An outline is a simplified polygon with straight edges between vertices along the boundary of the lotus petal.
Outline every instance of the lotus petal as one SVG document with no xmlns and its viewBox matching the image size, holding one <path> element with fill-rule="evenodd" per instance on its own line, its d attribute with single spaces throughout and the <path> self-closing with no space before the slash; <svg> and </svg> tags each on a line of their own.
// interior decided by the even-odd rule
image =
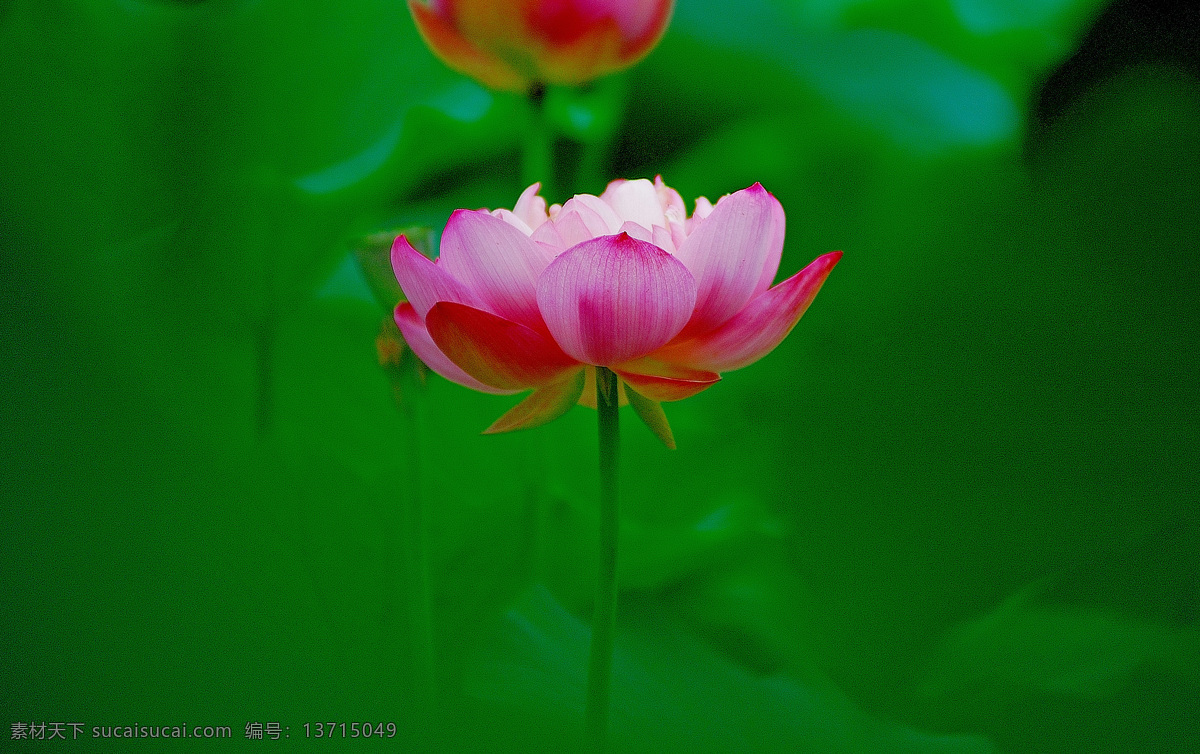
<svg viewBox="0 0 1200 754">
<path fill-rule="evenodd" d="M 654 358 L 682 366 L 719 372 L 741 368 L 758 360 L 775 348 L 787 335 L 799 320 L 842 255 L 839 250 L 819 257 L 794 276 L 761 294 L 733 318 L 714 331 L 670 345 L 653 354 Z"/>
<path fill-rule="evenodd" d="M 648 358 L 636 360 L 617 365 L 612 368 L 625 383 L 647 398 L 656 402 L 681 400 L 696 394 L 710 387 L 720 380 L 720 375 L 713 371 L 693 369 Z"/>
<path fill-rule="evenodd" d="M 704 221 L 689 236 L 677 252 L 677 256 L 688 268 L 696 279 L 697 291 L 696 311 L 688 327 L 689 332 L 702 333 L 721 325 L 740 311 L 753 296 L 775 250 L 776 234 L 774 228 L 775 208 L 779 203 L 757 182 L 752 187 L 723 198 Z M 783 248 L 781 235 L 778 249 Z"/>
<path fill-rule="evenodd" d="M 465 285 L 448 274 L 442 267 L 419 252 L 410 244 L 405 236 L 401 235 L 395 239 L 390 253 L 393 270 L 406 298 L 412 303 L 419 317 L 423 320 L 431 307 L 439 301 L 451 301 L 476 306 L 481 305 L 480 299 Z"/>
<path fill-rule="evenodd" d="M 441 352 L 468 374 L 484 384 L 503 390 L 518 390 L 545 385 L 559 379 L 567 371 L 577 367 L 578 363 L 567 357 L 552 339 L 526 326 L 480 309 L 451 302 L 441 302 L 432 307 L 425 322 L 430 336 Z"/>
<path fill-rule="evenodd" d="M 504 318 L 537 328 L 541 323 L 536 296 L 536 278 L 551 260 L 543 249 L 516 227 L 483 211 L 458 210 L 451 215 L 442 237 L 439 265 L 451 276 L 466 286 L 484 304 L 484 308 Z"/>
<path fill-rule="evenodd" d="M 402 302 L 394 309 L 394 318 L 406 342 L 420 360 L 444 378 L 464 386 L 478 391 L 496 394 L 508 394 L 516 391 L 499 389 L 483 383 L 470 376 L 443 354 L 430 337 L 424 323 L 410 303 Z"/>
<path fill-rule="evenodd" d="M 585 241 L 564 252 L 547 267 L 538 281 L 537 300 L 549 331 L 565 352 L 578 361 L 595 365 L 606 366 L 642 356 L 668 342 L 687 322 L 695 302 L 694 282 L 685 267 L 669 253 L 653 245 L 622 234 Z"/>
</svg>

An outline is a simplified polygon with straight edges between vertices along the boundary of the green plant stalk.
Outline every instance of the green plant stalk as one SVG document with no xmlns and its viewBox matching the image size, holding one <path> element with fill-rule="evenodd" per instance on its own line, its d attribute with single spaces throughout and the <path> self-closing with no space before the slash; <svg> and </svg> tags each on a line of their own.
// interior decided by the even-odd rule
<svg viewBox="0 0 1200 754">
<path fill-rule="evenodd" d="M 543 104 L 544 88 L 537 84 L 530 92 L 527 99 L 529 107 L 528 125 L 522 146 L 521 175 L 523 187 L 538 182 L 542 183 L 540 195 L 553 202 L 555 186 L 555 178 L 553 169 L 555 142 L 554 132 L 546 116 Z"/>
<path fill-rule="evenodd" d="M 586 740 L 593 751 L 602 752 L 606 750 L 610 696 L 612 656 L 617 602 L 618 484 L 619 429 L 618 420 L 618 383 L 615 373 L 604 367 L 597 367 L 596 383 L 597 389 L 600 488 L 599 551 L 599 567 L 588 670 L 585 727 Z"/>
<path fill-rule="evenodd" d="M 536 182 L 541 184 L 540 195 L 552 202 L 556 185 L 554 170 L 555 132 L 547 117 L 544 104 L 545 86 L 535 83 L 526 97 L 527 126 L 522 144 L 521 161 L 521 173 L 522 189 Z M 529 553 L 530 573 L 534 581 L 542 581 L 546 576 L 548 514 L 547 503 L 539 485 L 528 499 L 524 524 L 525 532 L 525 544 Z"/>
<path fill-rule="evenodd" d="M 575 190 L 599 195 L 606 187 L 608 173 L 607 168 L 612 145 L 609 139 L 582 144 L 571 187 Z"/>
<path fill-rule="evenodd" d="M 424 509 L 421 480 L 421 453 L 420 420 L 414 403 L 416 399 L 412 376 L 405 375 L 409 383 L 401 410 L 405 418 L 410 439 L 409 450 L 409 469 L 406 500 L 409 531 L 409 564 L 406 570 L 409 575 L 408 594 L 415 668 L 421 685 L 425 704 L 431 712 L 436 706 L 437 693 L 436 660 L 433 635 L 428 516 Z"/>
</svg>

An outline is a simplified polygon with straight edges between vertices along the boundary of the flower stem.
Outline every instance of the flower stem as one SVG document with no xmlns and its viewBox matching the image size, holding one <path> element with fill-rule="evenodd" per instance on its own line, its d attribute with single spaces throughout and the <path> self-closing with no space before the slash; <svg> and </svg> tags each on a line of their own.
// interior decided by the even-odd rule
<svg viewBox="0 0 1200 754">
<path fill-rule="evenodd" d="M 609 139 L 597 142 L 583 143 L 576 166 L 572 188 L 576 190 L 594 193 L 598 194 L 604 190 L 606 184 L 607 164 L 612 145 Z"/>
<path fill-rule="evenodd" d="M 437 691 L 436 660 L 433 634 L 429 553 L 429 522 L 423 503 L 421 484 L 421 423 L 416 403 L 418 399 L 416 380 L 410 373 L 394 377 L 393 386 L 398 410 L 403 419 L 408 448 L 402 511 L 401 545 L 405 555 L 402 571 L 405 575 L 404 591 L 407 597 L 408 640 L 416 683 L 416 707 L 426 715 L 432 714 L 436 708 Z"/>
<path fill-rule="evenodd" d="M 597 367 L 596 381 L 599 429 L 600 521 L 599 568 L 588 671 L 585 731 L 587 740 L 593 751 L 604 752 L 607 740 L 612 656 L 617 601 L 618 481 L 619 430 L 618 421 L 618 383 L 615 373 L 604 367 Z"/>
<path fill-rule="evenodd" d="M 521 172 L 522 182 L 525 187 L 539 181 L 542 185 L 539 193 L 544 197 L 554 197 L 555 177 L 553 171 L 553 155 L 555 144 L 554 132 L 547 120 L 543 105 L 545 91 L 543 86 L 537 84 L 528 94 L 529 114 L 529 124 L 522 147 Z"/>
</svg>

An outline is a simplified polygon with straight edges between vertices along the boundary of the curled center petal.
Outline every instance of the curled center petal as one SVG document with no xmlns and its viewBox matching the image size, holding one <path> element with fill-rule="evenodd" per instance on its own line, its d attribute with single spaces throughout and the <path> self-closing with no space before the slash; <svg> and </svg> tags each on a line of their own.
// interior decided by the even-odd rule
<svg viewBox="0 0 1200 754">
<path fill-rule="evenodd" d="M 540 275 L 537 287 L 537 302 L 549 330 L 564 352 L 581 362 L 606 366 L 642 356 L 668 342 L 687 322 L 695 305 L 696 286 L 691 274 L 684 265 L 663 249 L 624 233 L 584 241 L 562 253 Z"/>
</svg>

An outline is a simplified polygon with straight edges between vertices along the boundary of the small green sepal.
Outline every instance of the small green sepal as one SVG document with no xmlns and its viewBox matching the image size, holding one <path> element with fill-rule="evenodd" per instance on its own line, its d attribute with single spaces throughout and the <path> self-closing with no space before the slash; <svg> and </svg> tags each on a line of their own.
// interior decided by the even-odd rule
<svg viewBox="0 0 1200 754">
<path fill-rule="evenodd" d="M 632 407 L 637 415 L 664 444 L 668 448 L 674 450 L 676 446 L 670 426 L 660 403 L 649 399 L 639 394 L 626 383 L 625 392 Z"/>
<path fill-rule="evenodd" d="M 483 432 L 485 434 L 493 434 L 540 426 L 561 416 L 578 403 L 585 385 L 585 370 L 581 369 L 566 380 L 535 389 L 532 393 L 502 416 Z"/>
</svg>

